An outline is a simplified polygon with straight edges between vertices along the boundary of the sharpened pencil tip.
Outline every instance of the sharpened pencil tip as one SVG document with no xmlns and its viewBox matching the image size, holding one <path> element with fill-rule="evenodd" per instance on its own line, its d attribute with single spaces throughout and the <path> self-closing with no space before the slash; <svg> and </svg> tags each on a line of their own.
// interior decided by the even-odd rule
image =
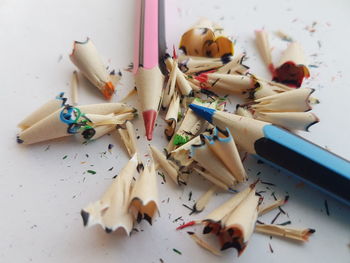
<svg viewBox="0 0 350 263">
<path fill-rule="evenodd" d="M 189 107 L 199 116 L 211 123 L 212 123 L 212 117 L 214 114 L 216 110 L 209 108 L 201 106 L 194 104 L 190 104 Z"/>
<path fill-rule="evenodd" d="M 157 112 L 154 110 L 148 110 L 143 112 L 143 116 L 145 128 L 147 140 L 151 141 L 153 136 L 153 128 L 154 130 L 155 121 L 157 116 Z"/>
</svg>

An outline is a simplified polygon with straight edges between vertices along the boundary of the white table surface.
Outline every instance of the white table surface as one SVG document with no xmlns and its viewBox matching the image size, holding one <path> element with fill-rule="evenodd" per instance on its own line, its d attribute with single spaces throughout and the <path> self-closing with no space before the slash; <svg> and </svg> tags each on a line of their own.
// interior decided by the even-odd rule
<svg viewBox="0 0 350 263">
<path fill-rule="evenodd" d="M 187 187 L 177 188 L 169 182 L 162 184 L 159 177 L 160 201 L 160 215 L 151 227 L 145 222 L 136 227 L 141 231 L 128 238 L 121 233 L 106 234 L 99 226 L 84 229 L 79 211 L 89 203 L 98 199 L 127 160 L 127 154 L 115 133 L 87 145 L 81 145 L 72 138 L 41 143 L 27 147 L 16 143 L 17 123 L 36 108 L 62 91 L 70 94 L 69 85 L 71 74 L 74 68 L 68 57 L 74 40 L 84 40 L 88 35 L 94 42 L 107 64 L 114 68 L 123 70 L 132 60 L 134 9 L 133 1 L 115 1 L 69 0 L 51 1 L 0 0 L 0 49 L 1 117 L 2 122 L 1 143 L 0 193 L 1 222 L 0 227 L 0 262 L 160 262 L 160 258 L 167 262 L 304 262 L 350 262 L 350 208 L 307 186 L 297 187 L 300 181 L 280 173 L 276 170 L 265 165 L 259 165 L 251 157 L 244 163 L 252 180 L 259 171 L 263 180 L 275 183 L 274 191 L 281 196 L 288 192 L 291 200 L 284 208 L 289 214 L 278 217 L 278 223 L 291 219 L 293 226 L 315 228 L 316 232 L 307 243 L 301 244 L 259 234 L 253 234 L 247 249 L 238 260 L 233 250 L 226 251 L 220 259 L 198 247 L 185 233 L 174 230 L 182 221 L 172 222 L 181 215 L 185 221 L 202 217 L 219 203 L 227 199 L 229 194 L 219 193 L 202 214 L 190 216 L 182 204 L 193 205 L 193 201 L 188 201 L 189 192 L 193 191 L 193 200 L 208 188 L 208 184 L 202 180 L 191 180 Z M 168 46 L 178 45 L 180 35 L 200 17 L 207 17 L 222 24 L 226 30 L 236 41 L 236 52 L 246 51 L 252 72 L 265 77 L 269 77 L 254 45 L 254 30 L 263 27 L 271 32 L 271 40 L 276 60 L 287 43 L 276 37 L 273 32 L 281 29 L 303 44 L 310 63 L 319 67 L 310 69 L 312 77 L 305 82 L 305 86 L 315 88 L 315 96 L 321 100 L 321 104 L 315 106 L 314 111 L 321 119 L 320 123 L 312 127 L 310 133 L 300 134 L 350 160 L 349 124 L 350 70 L 349 50 L 350 4 L 349 0 L 276 1 L 231 1 L 167 0 L 167 34 Z M 79 102 L 83 104 L 104 102 L 98 91 L 82 80 L 79 92 Z M 131 74 L 124 71 L 122 82 L 113 101 L 119 101 L 133 86 L 133 79 Z M 153 143 L 160 149 L 167 144 L 163 134 L 164 122 L 160 116 Z M 142 154 L 147 160 L 147 142 L 144 137 L 141 119 L 134 122 L 137 127 Z M 260 219 L 268 223 L 275 215 L 275 211 Z M 116 145 L 111 154 L 106 150 L 109 143 Z M 328 199 L 330 215 L 326 215 L 324 203 Z M 313 34 L 306 28 L 316 22 Z M 95 175 L 85 173 L 89 168 L 97 171 Z M 271 200 L 270 192 L 266 191 L 266 199 Z M 180 251 L 182 255 L 175 254 L 173 247 Z M 269 244 L 273 247 L 274 253 L 270 253 Z M 267 190 L 262 185 L 258 190 Z M 131 104 L 138 106 L 134 99 Z"/>
</svg>

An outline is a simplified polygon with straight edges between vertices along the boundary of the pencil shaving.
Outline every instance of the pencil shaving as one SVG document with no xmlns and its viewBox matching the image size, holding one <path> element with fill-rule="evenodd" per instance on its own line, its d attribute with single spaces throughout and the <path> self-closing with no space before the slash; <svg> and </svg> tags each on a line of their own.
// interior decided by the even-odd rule
<svg viewBox="0 0 350 263">
<path fill-rule="evenodd" d="M 91 135 L 90 129 L 82 131 L 79 135 L 78 140 L 83 143 L 87 143 L 93 141 L 94 141 L 103 136 L 110 133 L 115 130 L 115 125 L 102 125 L 93 128 L 93 135 Z"/>
<path fill-rule="evenodd" d="M 127 113 L 124 113 L 116 115 L 114 114 L 105 115 L 101 115 L 85 114 L 85 119 L 86 117 L 87 122 L 75 123 L 73 125 L 77 125 L 78 129 L 76 132 L 80 134 L 83 139 L 85 143 L 95 140 L 104 135 L 114 130 L 115 130 L 116 126 L 124 124 L 127 120 L 133 120 L 135 117 L 135 113 L 131 112 Z M 97 115 L 99 120 L 97 120 Z M 96 121 L 93 121 L 95 119 Z"/>
<path fill-rule="evenodd" d="M 213 136 L 205 136 L 209 147 L 216 156 L 218 156 L 224 165 L 234 176 L 238 182 L 243 182 L 247 180 L 247 175 L 239 155 L 236 145 L 232 136 L 228 129 L 225 131 L 226 133 L 219 132 L 218 129 L 214 129 L 214 133 Z"/>
<path fill-rule="evenodd" d="M 193 210 L 197 213 L 199 213 L 203 211 L 212 198 L 215 193 L 217 192 L 218 188 L 216 185 L 214 185 L 211 187 L 204 193 L 200 197 L 196 202 L 193 207 Z"/>
<path fill-rule="evenodd" d="M 271 123 L 279 126 L 289 130 L 299 130 L 308 131 L 311 126 L 319 122 L 319 118 L 313 113 L 309 112 L 259 112 L 254 115 L 256 119 Z"/>
<path fill-rule="evenodd" d="M 188 81 L 184 73 L 181 72 L 179 68 L 176 68 L 176 73 L 177 71 L 176 78 L 177 84 L 180 91 L 183 96 L 193 96 L 193 89 L 189 82 Z"/>
<path fill-rule="evenodd" d="M 302 241 L 303 242 L 308 241 L 310 235 L 314 233 L 316 231 L 313 229 L 308 228 L 304 229 L 298 229 L 282 226 L 275 225 L 257 224 L 255 230 L 257 232 L 269 235 L 279 236 L 298 241 Z"/>
<path fill-rule="evenodd" d="M 221 67 L 217 69 L 216 73 L 225 74 L 232 74 L 245 75 L 248 73 L 249 69 L 249 67 L 243 64 L 243 62 L 245 58 L 245 54 L 240 54 L 240 55 L 233 57 L 229 62 L 225 64 Z"/>
<path fill-rule="evenodd" d="M 218 179 L 203 168 L 200 169 L 195 167 L 194 166 L 193 170 L 215 185 L 221 189 L 225 191 L 228 191 L 230 189 L 229 186 L 224 183 L 220 180 Z"/>
<path fill-rule="evenodd" d="M 141 173 L 134 186 L 132 190 L 131 196 L 130 209 L 135 216 L 138 223 L 144 218 L 152 226 L 152 220 L 158 210 L 158 193 L 156 176 L 154 163 L 152 162 L 150 166 L 146 166 Z"/>
<path fill-rule="evenodd" d="M 237 182 L 237 180 L 225 166 L 220 157 L 215 154 L 211 149 L 206 142 L 204 138 L 202 138 L 202 143 L 199 145 L 192 145 L 191 150 L 191 157 L 214 176 L 218 180 L 230 187 L 234 186 Z"/>
<path fill-rule="evenodd" d="M 314 91 L 314 89 L 306 88 L 300 88 L 277 94 L 261 98 L 254 101 L 256 103 L 250 107 L 254 110 L 258 112 L 303 112 L 308 111 L 312 108 L 309 102 L 309 97 Z"/>
<path fill-rule="evenodd" d="M 107 190 L 99 201 L 92 203 L 81 211 L 81 215 L 83 219 L 84 226 L 91 226 L 99 223 L 105 230 L 108 233 L 115 231 L 120 228 L 124 229 L 127 235 L 130 235 L 133 227 L 133 219 L 129 211 L 128 213 L 132 179 L 136 171 L 137 163 L 136 154 L 121 171 L 117 178 L 114 179 L 111 186 Z"/>
<path fill-rule="evenodd" d="M 22 143 L 27 144 L 31 144 L 67 136 L 78 133 L 81 133 L 85 140 L 92 139 L 96 132 L 93 127 L 109 124 L 113 124 L 122 122 L 128 119 L 134 118 L 135 114 L 135 109 L 124 104 L 120 103 L 105 103 L 100 104 L 85 105 L 74 107 L 66 104 L 64 107 L 59 109 L 42 119 L 38 121 L 28 128 L 20 132 L 17 139 Z M 101 115 L 98 123 L 94 123 L 85 116 L 88 115 L 95 116 Z"/>
<path fill-rule="evenodd" d="M 78 86 L 79 84 L 78 75 L 77 71 L 74 71 L 71 78 L 71 93 L 72 103 L 74 106 L 78 105 Z"/>
<path fill-rule="evenodd" d="M 61 109 L 57 110 L 44 118 L 33 124 L 33 125 L 22 131 L 17 135 L 17 142 L 25 144 L 32 144 L 53 139 L 59 138 L 72 135 L 67 132 L 67 126 L 61 122 L 60 117 Z"/>
<path fill-rule="evenodd" d="M 169 72 L 170 72 L 170 75 L 173 71 L 175 74 L 176 82 L 178 89 L 183 96 L 191 96 L 193 91 L 193 90 L 190 84 L 187 79 L 185 74 L 179 69 L 178 64 L 179 63 L 175 63 L 176 58 L 174 60 L 169 56 L 165 61 L 166 64 Z"/>
<path fill-rule="evenodd" d="M 253 118 L 254 117 L 251 111 L 245 107 L 240 105 L 237 105 L 235 112 L 235 114 L 241 116 L 249 118 Z"/>
<path fill-rule="evenodd" d="M 174 161 L 180 165 L 180 166 L 187 167 L 193 162 L 193 160 L 190 156 L 190 153 L 192 145 L 199 144 L 201 143 L 201 139 L 199 135 L 198 135 L 186 143 L 174 150 L 169 153 L 169 159 Z M 202 133 L 200 134 L 207 135 L 211 135 L 213 131 L 214 127 L 210 124 L 207 129 Z"/>
<path fill-rule="evenodd" d="M 168 139 L 169 140 L 171 139 L 175 132 L 176 127 L 178 119 L 178 117 L 180 109 L 180 97 L 176 91 L 171 101 L 166 115 L 165 120 L 167 122 L 168 126 L 166 127 L 164 132 Z"/>
<path fill-rule="evenodd" d="M 192 112 L 192 110 L 188 108 L 186 112 L 185 116 L 180 125 L 178 129 L 170 141 L 167 147 L 167 151 L 170 152 L 176 148 L 186 143 L 199 134 L 199 133 L 202 129 L 204 124 L 205 124 L 205 120 L 202 119 Z M 213 107 L 217 106 L 216 105 L 215 103 L 204 102 L 204 101 L 197 99 L 196 98 L 193 102 L 194 104 L 203 105 L 207 105 Z"/>
<path fill-rule="evenodd" d="M 129 121 L 126 121 L 125 126 L 120 125 L 118 126 L 117 127 L 118 132 L 125 146 L 130 157 L 134 156 L 136 152 L 137 153 L 138 153 L 136 139 L 137 141 L 136 136 L 133 124 Z M 139 156 L 138 159 L 139 160 L 140 160 Z"/>
<path fill-rule="evenodd" d="M 253 76 L 254 88 L 250 90 L 249 91 L 247 99 L 258 99 L 277 94 L 292 90 L 293 89 L 289 87 L 280 83 L 279 83 L 272 81 L 268 81 L 255 76 Z"/>
<path fill-rule="evenodd" d="M 198 23 L 182 35 L 180 42 L 180 48 L 186 55 L 190 56 L 213 57 L 221 57 L 226 54 L 233 55 L 234 49 L 233 42 L 224 35 L 222 27 L 218 26 L 217 24 L 213 23 L 206 19 L 201 19 Z"/>
<path fill-rule="evenodd" d="M 96 127 L 106 125 L 111 125 L 115 126 L 117 125 L 124 124 L 126 121 L 131 120 L 135 118 L 135 113 L 131 112 L 127 112 L 129 113 L 123 113 L 118 115 L 112 114 L 107 115 L 94 115 L 94 119 L 95 118 L 98 116 L 101 118 L 99 121 L 92 121 L 92 127 Z M 92 119 L 92 115 L 94 114 L 85 114 L 86 117 L 90 120 Z"/>
<path fill-rule="evenodd" d="M 289 42 L 293 42 L 292 36 L 291 38 L 288 34 L 287 34 L 284 32 L 280 30 L 276 31 L 275 30 L 275 35 L 281 39 L 282 40 Z"/>
<path fill-rule="evenodd" d="M 177 228 L 178 230 L 198 224 L 204 224 L 203 234 L 207 234 L 211 233 L 218 236 L 221 248 L 221 251 L 232 247 L 237 249 L 239 255 L 241 255 L 246 247 L 249 240 L 254 230 L 258 214 L 259 198 L 255 194 L 255 187 L 257 182 L 256 182 L 235 195 L 212 212 L 202 220 L 196 220 L 185 224 Z"/>
<path fill-rule="evenodd" d="M 150 146 L 150 148 L 153 160 L 157 163 L 172 180 L 175 184 L 181 184 L 182 180 L 180 177 L 179 172 L 175 165 L 170 162 L 158 149 L 152 146 Z"/>
<path fill-rule="evenodd" d="M 202 221 L 210 223 L 209 222 L 218 224 L 223 226 L 224 228 L 225 218 L 228 218 L 229 214 L 246 198 L 251 191 L 255 189 L 256 188 L 246 187 L 245 189 L 236 194 L 221 205 L 206 216 Z"/>
<path fill-rule="evenodd" d="M 220 237 L 220 241 L 222 246 L 221 249 L 222 250 L 232 247 L 237 249 L 239 256 L 244 251 L 251 236 L 254 230 L 258 214 L 259 197 L 255 195 L 255 191 L 251 191 L 247 196 L 228 217 L 225 221 L 226 227 L 222 230 L 223 233 Z"/>
<path fill-rule="evenodd" d="M 179 67 L 181 71 L 187 74 L 192 74 L 219 68 L 228 63 L 234 58 L 230 55 L 225 55 L 220 58 L 195 57 L 191 56 L 183 56 L 179 58 L 180 64 L 179 62 Z"/>
<path fill-rule="evenodd" d="M 55 98 L 50 100 L 43 105 L 37 109 L 18 124 L 18 127 L 22 129 L 22 131 L 27 129 L 34 125 L 36 123 L 53 113 L 58 110 L 65 106 L 67 100 L 68 99 L 64 97 L 64 92 L 60 92 Z"/>
<path fill-rule="evenodd" d="M 253 88 L 253 81 L 251 77 L 242 75 L 227 74 L 206 72 L 199 75 L 195 77 L 196 82 L 198 86 L 199 86 L 203 89 L 209 89 L 210 91 L 229 94 L 234 94 L 238 95 L 246 93 L 246 91 Z"/>
<path fill-rule="evenodd" d="M 207 250 L 213 254 L 218 256 L 222 256 L 221 255 L 220 251 L 208 243 L 206 242 L 202 239 L 197 236 L 194 232 L 187 232 L 190 236 L 196 243 L 197 244 L 201 247 Z"/>
<path fill-rule="evenodd" d="M 283 52 L 282 56 L 274 71 L 274 81 L 279 82 L 294 87 L 299 88 L 302 83 L 304 78 L 308 78 L 310 75 L 309 70 L 308 70 L 304 53 L 299 43 L 293 42 L 288 45 L 287 49 Z"/>
<path fill-rule="evenodd" d="M 101 91 L 101 92 L 106 99 L 110 100 L 114 94 L 115 88 L 110 75 L 107 70 L 102 61 L 95 46 L 89 38 L 84 42 L 75 41 L 73 50 L 70 56 L 70 58 L 73 63 L 92 84 Z"/>
<path fill-rule="evenodd" d="M 256 30 L 255 33 L 256 40 L 256 44 L 258 48 L 260 54 L 265 64 L 270 70 L 274 68 L 273 67 L 271 55 L 271 48 L 269 43 L 268 36 L 267 32 L 264 30 Z"/>
<path fill-rule="evenodd" d="M 169 71 L 170 71 L 169 76 L 163 95 L 162 106 L 164 109 L 168 108 L 169 105 L 175 91 L 176 77 L 177 60 L 176 59 L 172 60 L 172 65 L 168 67 L 170 68 Z M 166 60 L 169 61 L 169 59 Z"/>
</svg>

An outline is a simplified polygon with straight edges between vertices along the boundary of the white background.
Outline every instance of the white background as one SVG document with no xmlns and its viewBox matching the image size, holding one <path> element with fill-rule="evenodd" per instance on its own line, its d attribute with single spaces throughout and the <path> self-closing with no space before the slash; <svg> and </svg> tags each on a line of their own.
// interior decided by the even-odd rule
<svg viewBox="0 0 350 263">
<path fill-rule="evenodd" d="M 177 188 L 168 181 L 163 185 L 159 176 L 160 202 L 160 215 L 151 227 L 145 222 L 136 227 L 140 230 L 129 238 L 118 232 L 108 235 L 99 227 L 84 229 L 79 213 L 84 206 L 98 199 L 127 160 L 127 155 L 118 138 L 114 133 L 88 145 L 81 145 L 72 138 L 26 146 L 16 144 L 17 123 L 39 106 L 63 90 L 69 96 L 69 81 L 74 67 L 68 57 L 74 40 L 84 40 L 87 36 L 93 40 L 105 62 L 114 68 L 123 70 L 132 60 L 134 9 L 133 1 L 94 1 L 90 0 L 28 1 L 0 0 L 0 51 L 1 117 L 0 216 L 0 262 L 160 262 L 160 257 L 166 262 L 210 262 L 218 260 L 225 262 L 345 262 L 350 260 L 350 237 L 349 208 L 307 186 L 302 186 L 298 180 L 287 176 L 265 165 L 258 165 L 255 159 L 250 158 L 244 163 L 252 180 L 259 171 L 263 180 L 275 183 L 278 187 L 271 187 L 280 197 L 289 191 L 290 201 L 284 208 L 289 214 L 278 217 L 277 224 L 290 219 L 295 227 L 313 227 L 317 230 L 308 243 L 301 244 L 258 234 L 253 235 L 245 252 L 238 260 L 233 250 L 226 251 L 220 259 L 197 247 L 184 232 L 174 231 L 182 221 L 172 222 L 181 215 L 185 221 L 202 217 L 219 203 L 227 199 L 229 194 L 220 193 L 203 213 L 190 217 L 182 204 L 192 205 L 194 200 L 188 201 L 189 192 L 193 190 L 193 200 L 208 188 L 208 184 L 202 180 L 191 180 L 187 187 Z M 349 0 L 277 1 L 203 1 L 167 0 L 167 32 L 168 46 L 178 45 L 180 35 L 200 17 L 204 16 L 221 23 L 236 42 L 236 52 L 247 52 L 248 59 L 246 63 L 256 75 L 269 77 L 254 46 L 254 30 L 264 28 L 271 32 L 274 60 L 278 58 L 287 43 L 276 37 L 273 32 L 281 29 L 303 45 L 310 64 L 319 66 L 311 69 L 311 77 L 303 86 L 316 88 L 315 96 L 322 101 L 313 111 L 322 119 L 320 123 L 312 127 L 310 133 L 301 135 L 350 160 L 349 123 L 350 71 L 349 48 L 350 4 Z M 81 104 L 104 102 L 98 91 L 82 79 L 78 98 Z M 113 100 L 118 102 L 133 86 L 132 74 L 123 71 L 123 79 Z M 152 143 L 160 149 L 166 145 L 163 131 L 165 124 L 160 116 L 155 134 L 156 139 Z M 141 119 L 135 122 L 144 160 L 149 159 Z M 260 219 L 268 224 L 275 215 L 276 211 Z M 324 203 L 327 198 L 331 215 L 326 215 Z M 109 142 L 115 145 L 111 154 L 106 150 Z M 317 22 L 312 33 L 306 28 L 312 26 L 313 22 Z M 85 173 L 89 169 L 97 171 L 95 175 Z M 270 191 L 266 191 L 265 198 L 271 200 Z M 173 247 L 180 251 L 182 255 L 175 254 Z M 258 190 L 267 190 L 261 184 Z M 275 252 L 270 252 L 269 243 Z M 199 226 L 194 231 L 200 232 Z"/>
</svg>

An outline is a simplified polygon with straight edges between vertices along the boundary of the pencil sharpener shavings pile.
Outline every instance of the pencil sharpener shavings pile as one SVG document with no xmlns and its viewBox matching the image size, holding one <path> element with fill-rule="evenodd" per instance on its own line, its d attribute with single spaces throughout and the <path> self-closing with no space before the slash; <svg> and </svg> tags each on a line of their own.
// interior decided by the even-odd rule
<svg viewBox="0 0 350 263">
<path fill-rule="evenodd" d="M 169 74 L 167 85 L 167 101 L 176 102 L 176 106 L 169 107 L 167 112 L 181 109 L 181 99 L 185 101 L 191 100 L 194 104 L 217 110 L 225 110 L 225 96 L 232 95 L 240 97 L 244 100 L 243 104 L 237 105 L 236 114 L 246 117 L 268 122 L 292 131 L 299 130 L 308 131 L 309 127 L 318 122 L 318 117 L 309 111 L 318 100 L 310 96 L 315 90 L 308 88 L 300 88 L 303 79 L 309 77 L 309 72 L 305 64 L 305 58 L 300 44 L 292 42 L 283 54 L 279 64 L 275 67 L 272 63 L 269 44 L 266 32 L 262 31 L 257 32 L 256 39 L 259 50 L 268 68 L 272 74 L 272 80 L 267 80 L 257 76 L 249 71 L 249 67 L 244 64 L 244 55 L 233 56 L 233 52 L 219 52 L 225 49 L 225 44 L 222 49 L 218 48 L 216 53 L 208 51 L 208 44 L 217 45 L 213 32 L 220 26 L 206 20 L 202 20 L 183 35 L 180 42 L 180 56 L 167 57 L 167 62 Z M 240 158 L 245 155 L 243 148 L 231 141 L 234 147 L 228 146 L 228 141 L 233 137 L 229 134 L 224 135 L 212 126 L 197 117 L 183 102 L 185 115 L 178 126 L 178 120 L 171 122 L 165 133 L 170 141 L 166 149 L 166 154 L 161 157 L 160 167 L 177 182 L 189 172 L 195 171 L 214 184 L 216 188 L 210 189 L 203 196 L 199 204 L 202 211 L 214 192 L 218 189 L 227 190 L 232 189 L 237 183 L 245 181 L 246 175 Z M 297 229 L 283 226 L 260 224 L 255 228 L 257 217 L 274 209 L 281 206 L 286 201 L 278 201 L 259 211 L 260 203 L 253 190 L 250 201 L 243 202 L 244 198 L 238 202 L 239 197 L 244 195 L 248 188 L 225 203 L 203 220 L 190 222 L 187 226 L 199 223 L 205 225 L 204 234 L 211 233 L 218 237 L 220 245 L 219 249 L 206 242 L 193 232 L 188 232 L 192 239 L 199 245 L 217 255 L 223 250 L 232 247 L 237 249 L 239 255 L 243 252 L 249 238 L 253 231 L 272 235 L 276 235 L 300 241 L 307 241 L 310 234 L 314 233 L 313 229 Z M 180 83 L 175 77 L 180 74 L 184 75 L 193 91 L 179 99 L 177 95 L 181 93 Z M 223 108 L 218 108 L 220 98 L 223 103 Z M 162 109 L 167 109 L 168 103 L 164 103 Z M 220 214 L 215 220 L 210 217 Z M 195 204 L 193 211 L 199 212 Z M 174 69 L 176 65 L 182 72 Z M 236 216 L 244 217 L 237 220 Z M 229 155 L 232 149 L 233 157 Z M 157 156 L 161 154 L 157 149 Z M 249 209 L 253 214 L 247 213 Z M 234 166 L 236 170 L 230 170 Z"/>
<path fill-rule="evenodd" d="M 85 143 L 95 140 L 108 133 L 117 130 L 130 158 L 128 162 L 99 200 L 90 204 L 80 211 L 85 226 L 100 225 L 108 234 L 120 228 L 129 236 L 136 223 L 144 219 L 151 224 L 159 208 L 156 170 L 162 170 L 176 186 L 188 186 L 189 176 L 198 175 L 209 181 L 212 185 L 208 190 L 196 203 L 192 209 L 192 213 L 202 212 L 214 194 L 221 191 L 236 192 L 237 185 L 247 183 L 248 177 L 243 162 L 248 151 L 241 139 L 234 140 L 229 129 L 219 129 L 197 115 L 189 106 L 190 104 L 224 113 L 229 95 L 241 98 L 244 102 L 236 107 L 236 115 L 271 123 L 292 131 L 299 130 L 308 131 L 309 127 L 318 122 L 318 117 L 309 111 L 318 100 L 311 96 L 315 90 L 308 88 L 301 88 L 303 80 L 310 75 L 305 62 L 305 58 L 300 44 L 292 41 L 275 67 L 272 63 L 268 36 L 265 31 L 256 31 L 256 44 L 265 64 L 271 72 L 272 80 L 267 80 L 253 74 L 245 63 L 245 54 L 234 55 L 234 44 L 225 34 L 221 26 L 206 19 L 202 19 L 182 35 L 178 55 L 174 47 L 173 56 L 168 55 L 163 59 L 167 69 L 160 108 L 165 112 L 166 127 L 164 133 L 169 141 L 163 152 L 150 144 L 150 150 L 153 160 L 150 165 L 144 167 L 138 150 L 134 127 L 131 121 L 137 117 L 137 110 L 124 102 L 134 94 L 134 89 L 122 102 L 85 105 L 78 105 L 77 98 L 78 75 L 76 71 L 72 77 L 72 105 L 68 104 L 63 92 L 39 108 L 23 120 L 19 125 L 21 131 L 16 138 L 18 143 L 31 144 L 73 135 Z M 263 200 L 256 191 L 257 181 L 236 194 L 201 220 L 192 221 L 179 227 L 181 229 L 197 224 L 204 225 L 203 235 L 217 237 L 218 245 L 212 245 L 194 232 L 188 232 L 189 236 L 199 245 L 216 255 L 221 255 L 221 251 L 230 248 L 235 248 L 239 255 L 244 251 L 253 232 L 279 236 L 300 241 L 307 241 L 309 236 L 316 231 L 312 229 L 298 229 L 272 224 L 264 224 L 258 220 L 260 216 L 284 205 L 288 199 L 279 199 L 265 207 L 261 205 Z M 84 77 L 101 92 L 105 99 L 110 100 L 121 77 L 121 73 L 109 72 L 104 64 L 91 40 L 83 42 L 75 41 L 70 59 Z"/>
<path fill-rule="evenodd" d="M 139 164 L 136 153 L 130 160 L 117 177 L 113 181 L 111 185 L 103 195 L 100 200 L 89 205 L 80 212 L 85 226 L 91 226 L 99 223 L 105 230 L 108 234 L 120 228 L 124 229 L 125 233 L 129 236 L 134 226 L 135 222 L 140 222 L 143 218 L 152 225 L 152 219 L 155 215 L 158 209 L 158 194 L 156 177 L 154 163 L 149 166 L 145 167 Z M 133 177 L 138 172 L 139 176 L 134 184 Z"/>
<path fill-rule="evenodd" d="M 259 217 L 276 209 L 287 203 L 288 196 L 284 199 L 280 199 L 264 207 L 261 206 L 262 198 L 256 191 L 256 187 L 259 182 L 257 181 L 252 184 L 229 199 L 202 219 L 188 222 L 178 227 L 177 230 L 181 230 L 198 224 L 204 226 L 202 233 L 205 236 L 201 237 L 192 232 L 188 232 L 192 239 L 200 246 L 216 255 L 221 255 L 220 251 L 231 248 L 235 248 L 238 252 L 238 256 L 242 254 L 246 247 L 251 236 L 254 231 L 260 233 L 266 234 L 266 235 L 283 237 L 288 239 L 303 242 L 308 241 L 309 236 L 316 231 L 310 228 L 300 229 L 288 227 L 281 225 L 265 224 L 257 220 Z M 213 234 L 218 240 L 218 246 L 207 241 L 203 238 L 208 234 Z"/>
</svg>

